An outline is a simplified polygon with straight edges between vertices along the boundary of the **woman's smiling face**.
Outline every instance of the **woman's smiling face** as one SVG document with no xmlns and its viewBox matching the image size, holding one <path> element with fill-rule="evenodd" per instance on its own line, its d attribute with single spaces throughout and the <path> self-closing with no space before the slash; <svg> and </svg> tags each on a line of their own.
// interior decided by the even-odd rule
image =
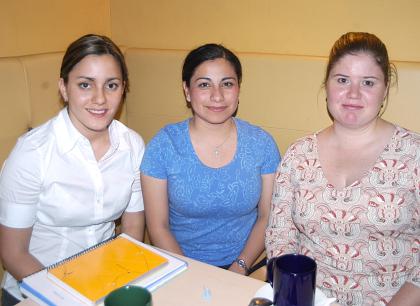
<svg viewBox="0 0 420 306">
<path fill-rule="evenodd" d="M 68 104 L 69 115 L 72 122 L 79 132 L 89 139 L 93 136 L 103 133 L 108 133 L 108 127 L 118 110 L 121 102 L 124 89 L 124 83 L 122 79 L 122 73 L 119 65 L 113 56 L 107 54 L 105 55 L 88 55 L 75 65 L 69 74 L 67 83 L 65 84 L 63 79 L 60 79 L 59 85 L 60 91 L 64 99 Z"/>
<path fill-rule="evenodd" d="M 384 75 L 380 67 L 370 53 L 362 52 L 344 55 L 332 68 L 326 84 L 327 100 L 328 109 L 336 124 L 352 128 L 359 128 L 367 125 L 376 119 L 379 113 L 387 92 Z"/>
<path fill-rule="evenodd" d="M 195 119 L 207 122 L 213 124 L 218 124 L 226 122 L 233 115 L 237 108 L 239 96 L 239 81 L 233 66 L 230 62 L 223 58 L 218 58 L 213 60 L 208 60 L 199 65 L 195 70 L 192 76 L 189 86 L 184 82 L 183 85 L 187 101 L 191 102 L 192 107 Z"/>
</svg>

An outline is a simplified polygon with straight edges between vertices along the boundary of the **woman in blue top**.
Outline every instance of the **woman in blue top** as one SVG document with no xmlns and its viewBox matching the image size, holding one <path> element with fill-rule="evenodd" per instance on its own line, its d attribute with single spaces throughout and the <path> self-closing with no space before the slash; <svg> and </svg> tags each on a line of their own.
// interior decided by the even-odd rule
<svg viewBox="0 0 420 306">
<path fill-rule="evenodd" d="M 182 72 L 183 86 L 187 104 L 192 110 L 193 117 L 175 124 L 168 125 L 158 132 L 148 145 L 141 165 L 141 179 L 146 215 L 146 222 L 152 243 L 158 247 L 246 275 L 248 268 L 264 249 L 264 233 L 268 220 L 274 175 L 280 160 L 280 156 L 275 142 L 269 134 L 260 128 L 233 117 L 237 110 L 242 73 L 240 61 L 231 51 L 220 45 L 214 44 L 206 44 L 190 52 L 185 59 Z"/>
</svg>

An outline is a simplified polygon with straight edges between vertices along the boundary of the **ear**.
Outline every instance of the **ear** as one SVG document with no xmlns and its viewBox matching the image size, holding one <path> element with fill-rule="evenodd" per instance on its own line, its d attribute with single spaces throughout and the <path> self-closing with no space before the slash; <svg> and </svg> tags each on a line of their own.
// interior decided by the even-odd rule
<svg viewBox="0 0 420 306">
<path fill-rule="evenodd" d="M 191 102 L 190 92 L 188 87 L 185 81 L 183 81 L 182 86 L 183 84 L 183 89 L 185 97 L 187 101 L 187 102 Z"/>
<path fill-rule="evenodd" d="M 60 78 L 58 82 L 58 85 L 60 93 L 64 101 L 65 102 L 67 103 L 68 102 L 68 98 L 66 86 L 63 78 Z"/>
<path fill-rule="evenodd" d="M 122 81 L 122 92 L 124 93 L 125 92 L 127 83 L 124 81 Z"/>
<path fill-rule="evenodd" d="M 386 87 L 382 101 L 385 101 L 386 97 L 389 95 L 390 85 L 388 80 L 388 83 Z"/>
</svg>

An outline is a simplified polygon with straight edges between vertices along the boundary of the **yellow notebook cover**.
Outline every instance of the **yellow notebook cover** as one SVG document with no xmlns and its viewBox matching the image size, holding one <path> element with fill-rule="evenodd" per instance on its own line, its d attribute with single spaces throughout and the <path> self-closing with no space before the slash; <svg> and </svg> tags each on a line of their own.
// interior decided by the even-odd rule
<svg viewBox="0 0 420 306">
<path fill-rule="evenodd" d="M 143 247 L 132 238 L 125 235 L 120 235 L 113 239 L 104 243 L 98 245 L 53 266 L 48 269 L 48 277 L 64 287 L 71 290 L 88 304 L 95 305 L 100 301 L 110 292 L 115 289 L 128 284 L 139 278 L 149 272 L 167 263 L 167 259 L 150 250 Z"/>
</svg>

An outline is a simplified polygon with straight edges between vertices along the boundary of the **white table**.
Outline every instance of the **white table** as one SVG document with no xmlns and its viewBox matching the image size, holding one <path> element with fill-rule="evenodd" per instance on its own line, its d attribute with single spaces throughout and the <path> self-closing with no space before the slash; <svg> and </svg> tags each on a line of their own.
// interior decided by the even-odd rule
<svg viewBox="0 0 420 306">
<path fill-rule="evenodd" d="M 198 306 L 202 305 L 209 306 L 226 306 L 247 306 L 250 300 L 258 289 L 266 283 L 259 280 L 244 276 L 206 264 L 184 257 L 181 258 L 189 263 L 188 269 L 183 272 L 157 289 L 152 294 L 153 306 Z M 38 304 L 28 298 L 17 305 L 22 306 L 37 306 Z M 207 291 L 207 296 L 204 291 Z"/>
<path fill-rule="evenodd" d="M 257 290 L 266 284 L 265 282 L 249 277 L 244 276 L 203 263 L 184 257 L 177 255 L 189 263 L 188 269 L 166 283 L 152 293 L 153 306 L 248 306 L 249 302 L 254 296 Z M 39 306 L 34 301 L 27 299 L 18 304 L 20 306 Z M 334 303 L 330 306 L 340 306 Z"/>
</svg>

